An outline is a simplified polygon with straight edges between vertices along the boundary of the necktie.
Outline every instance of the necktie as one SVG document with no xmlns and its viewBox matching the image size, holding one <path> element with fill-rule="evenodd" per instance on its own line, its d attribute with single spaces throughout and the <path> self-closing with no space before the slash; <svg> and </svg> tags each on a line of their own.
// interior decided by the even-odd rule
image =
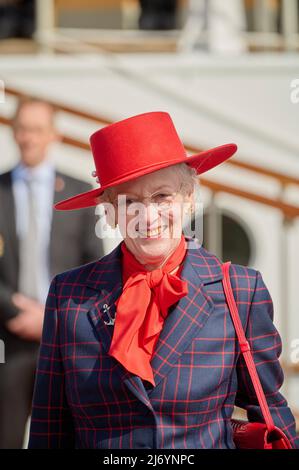
<svg viewBox="0 0 299 470">
<path fill-rule="evenodd" d="M 122 294 L 116 302 L 116 319 L 109 354 L 117 359 L 128 370 L 155 385 L 152 368 L 150 362 L 159 334 L 163 327 L 164 321 L 168 313 L 168 308 L 188 293 L 187 282 L 180 279 L 177 273 L 170 273 L 181 264 L 184 258 L 186 250 L 186 242 L 183 234 L 175 251 L 170 256 L 162 267 L 148 272 L 127 248 L 124 241 L 121 246 L 122 252 L 122 264 L 125 281 Z"/>
<path fill-rule="evenodd" d="M 38 284 L 39 280 L 38 275 L 39 259 L 38 230 L 37 215 L 36 200 L 33 193 L 33 186 L 34 182 L 31 176 L 25 180 L 27 192 L 28 208 L 27 229 L 24 235 L 19 239 L 19 258 L 20 262 L 19 269 L 19 291 L 23 294 L 34 299 L 38 299 Z"/>
</svg>

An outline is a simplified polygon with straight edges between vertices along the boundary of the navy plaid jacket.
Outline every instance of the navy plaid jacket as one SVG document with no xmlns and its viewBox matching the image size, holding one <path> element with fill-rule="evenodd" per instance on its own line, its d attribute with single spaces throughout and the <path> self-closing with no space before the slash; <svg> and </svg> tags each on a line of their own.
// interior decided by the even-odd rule
<svg viewBox="0 0 299 470">
<path fill-rule="evenodd" d="M 53 278 L 48 295 L 34 391 L 30 431 L 29 448 L 103 448 L 107 449 L 128 448 L 168 449 L 179 448 L 235 448 L 230 422 L 234 405 L 246 409 L 249 421 L 263 421 L 244 361 L 240 354 L 235 332 L 225 300 L 221 281 L 222 277 L 221 260 L 200 245 L 187 251 L 181 276 L 188 284 L 189 293 L 170 308 L 151 361 L 154 373 L 155 387 L 126 370 L 117 360 L 107 354 L 112 337 L 113 326 L 103 323 L 108 319 L 104 304 L 109 305 L 111 317 L 115 312 L 114 303 L 122 291 L 121 252 L 119 244 L 111 253 L 96 261 L 62 273 Z M 241 319 L 254 354 L 254 358 L 275 424 L 285 432 L 295 447 L 299 447 L 299 441 L 296 437 L 294 418 L 285 399 L 279 391 L 283 380 L 283 373 L 278 359 L 281 352 L 281 339 L 273 323 L 273 306 L 271 297 L 259 271 L 233 263 L 230 270 L 232 284 Z"/>
</svg>

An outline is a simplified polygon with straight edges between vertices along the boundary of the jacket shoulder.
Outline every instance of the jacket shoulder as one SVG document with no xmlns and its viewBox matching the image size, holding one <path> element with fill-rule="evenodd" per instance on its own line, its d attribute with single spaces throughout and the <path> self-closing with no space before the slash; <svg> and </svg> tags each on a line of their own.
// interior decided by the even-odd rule
<svg viewBox="0 0 299 470">
<path fill-rule="evenodd" d="M 259 273 L 259 271 L 249 266 L 242 265 L 234 263 L 231 263 L 230 268 L 230 275 L 232 282 L 237 279 L 240 283 L 242 279 L 247 283 L 248 287 L 252 284 L 255 286 L 257 277 Z"/>
<path fill-rule="evenodd" d="M 231 262 L 229 272 L 231 284 L 234 292 L 235 298 L 242 302 L 245 298 L 247 301 L 251 301 L 254 291 L 256 287 L 257 280 L 260 275 L 259 271 L 251 267 Z M 215 254 L 209 251 L 202 246 L 201 245 L 197 251 L 197 255 L 202 261 L 205 266 L 206 272 L 211 272 L 217 270 L 221 271 L 222 265 L 225 262 Z"/>
<path fill-rule="evenodd" d="M 85 282 L 87 279 L 92 278 L 98 273 L 106 270 L 109 263 L 114 262 L 119 249 L 119 245 L 109 253 L 101 257 L 96 260 L 90 262 L 70 269 L 62 272 L 55 275 L 53 279 L 55 279 L 58 285 L 69 284 L 76 284 L 78 285 Z"/>
<path fill-rule="evenodd" d="M 11 181 L 12 175 L 12 171 L 10 170 L 0 174 L 0 185 L 3 186 L 11 185 L 12 179 Z"/>
<path fill-rule="evenodd" d="M 71 176 L 65 174 L 61 172 L 56 170 L 55 172 L 56 176 L 61 177 L 65 182 L 68 188 L 72 190 L 80 192 L 84 192 L 93 189 L 93 185 L 83 181 Z M 12 182 L 12 178 L 13 168 L 5 172 L 1 173 L 0 174 L 0 185 L 3 186 L 11 185 Z"/>
<path fill-rule="evenodd" d="M 232 287 L 236 287 L 241 286 L 243 290 L 247 288 L 248 289 L 254 289 L 259 271 L 251 267 L 231 262 L 229 273 L 231 281 Z M 208 278 L 214 271 L 216 274 L 221 273 L 224 260 L 212 252 L 200 245 L 197 250 L 193 253 L 193 260 L 197 258 L 197 263 L 201 265 L 201 269 L 205 273 L 201 276 Z M 222 273 L 220 277 L 222 278 Z"/>
<path fill-rule="evenodd" d="M 245 308 L 248 316 L 252 304 L 257 285 L 258 279 L 261 275 L 259 271 L 251 267 L 246 266 L 234 263 L 232 263 L 229 270 L 230 276 L 231 284 L 236 302 L 239 306 Z"/>
<path fill-rule="evenodd" d="M 56 176 L 61 177 L 65 182 L 67 187 L 71 190 L 75 192 L 77 191 L 80 192 L 84 192 L 93 189 L 92 185 L 88 183 L 78 179 L 72 176 L 70 176 L 60 172 L 61 171 L 56 171 Z"/>
</svg>

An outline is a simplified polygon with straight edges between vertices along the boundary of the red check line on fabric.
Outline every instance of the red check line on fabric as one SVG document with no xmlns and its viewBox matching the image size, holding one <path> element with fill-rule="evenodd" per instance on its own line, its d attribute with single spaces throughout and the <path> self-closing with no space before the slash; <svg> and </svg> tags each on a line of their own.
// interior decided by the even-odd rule
<svg viewBox="0 0 299 470">
<path fill-rule="evenodd" d="M 275 427 L 259 377 L 254 362 L 249 343 L 246 338 L 239 315 L 237 306 L 234 297 L 229 274 L 230 261 L 222 264 L 223 277 L 222 281 L 226 298 L 229 308 L 231 316 L 236 332 L 241 352 L 243 356 L 252 382 L 261 410 L 266 425 L 269 433 L 275 429 Z"/>
</svg>

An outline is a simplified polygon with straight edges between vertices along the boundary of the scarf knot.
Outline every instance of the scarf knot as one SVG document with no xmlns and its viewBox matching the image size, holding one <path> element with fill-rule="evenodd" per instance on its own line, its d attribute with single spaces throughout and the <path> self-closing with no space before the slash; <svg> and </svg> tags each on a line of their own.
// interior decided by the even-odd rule
<svg viewBox="0 0 299 470">
<path fill-rule="evenodd" d="M 163 270 L 161 268 L 149 272 L 146 274 L 146 278 L 149 286 L 150 288 L 154 288 L 158 286 L 161 282 L 163 278 L 164 274 Z"/>
</svg>

